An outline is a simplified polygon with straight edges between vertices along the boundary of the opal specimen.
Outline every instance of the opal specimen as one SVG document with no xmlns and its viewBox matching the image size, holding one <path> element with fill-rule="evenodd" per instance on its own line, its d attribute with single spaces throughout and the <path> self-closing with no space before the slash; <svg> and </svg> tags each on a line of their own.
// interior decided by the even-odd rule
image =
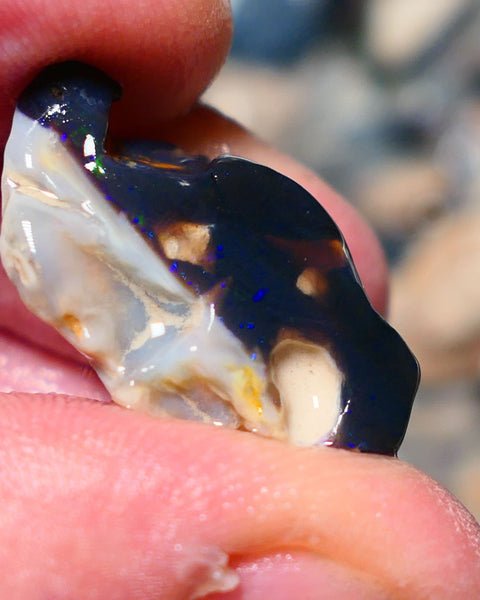
<svg viewBox="0 0 480 600">
<path fill-rule="evenodd" d="M 111 103 L 120 97 L 120 87 L 103 73 L 87 65 L 69 62 L 49 67 L 20 96 L 6 153 L 2 185 L 3 217 L 0 251 L 5 268 L 27 306 L 90 358 L 93 366 L 117 403 L 155 415 L 189 419 L 251 431 L 302 445 L 320 444 L 395 455 L 405 433 L 419 377 L 417 362 L 398 334 L 373 310 L 364 292 L 343 237 L 325 210 L 298 184 L 271 169 L 237 157 L 223 155 L 211 161 L 203 156 L 187 156 L 174 146 L 148 141 L 117 142 L 106 138 Z"/>
</svg>

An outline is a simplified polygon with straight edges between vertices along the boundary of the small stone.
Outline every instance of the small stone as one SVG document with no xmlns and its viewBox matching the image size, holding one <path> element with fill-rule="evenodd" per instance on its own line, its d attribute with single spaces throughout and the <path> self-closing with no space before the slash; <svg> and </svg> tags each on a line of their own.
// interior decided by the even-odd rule
<svg viewBox="0 0 480 600">
<path fill-rule="evenodd" d="M 369 0 L 367 12 L 367 43 L 371 56 L 378 65 L 389 70 L 398 71 L 417 66 L 435 46 L 440 44 L 452 31 L 456 26 L 461 24 L 475 7 L 471 0 Z"/>
<path fill-rule="evenodd" d="M 442 213 L 446 206 L 451 192 L 447 174 L 430 159 L 412 157 L 407 159 L 398 158 L 378 164 L 365 171 L 358 184 L 357 199 L 359 208 L 376 230 L 384 236 L 393 236 L 410 235 L 430 220 Z"/>
<path fill-rule="evenodd" d="M 480 213 L 469 209 L 454 215 L 446 216 L 430 227 L 411 248 L 403 263 L 399 265 L 393 276 L 391 300 L 391 320 L 412 347 L 420 362 L 425 382 L 442 381 L 463 377 L 473 378 L 478 376 L 480 361 L 480 248 Z"/>
</svg>

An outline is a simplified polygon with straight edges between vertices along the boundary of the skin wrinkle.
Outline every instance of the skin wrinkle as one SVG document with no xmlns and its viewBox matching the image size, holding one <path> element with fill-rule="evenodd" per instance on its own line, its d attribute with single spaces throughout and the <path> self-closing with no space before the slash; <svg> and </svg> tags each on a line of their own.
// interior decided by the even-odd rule
<svg viewBox="0 0 480 600">
<path fill-rule="evenodd" d="M 370 600 L 399 600 L 383 591 L 380 583 L 367 574 L 355 571 L 338 563 L 333 563 L 301 549 L 279 548 L 258 556 L 231 557 L 230 564 L 241 577 L 241 585 L 232 592 L 225 594 L 212 594 L 207 596 L 205 600 L 246 600 L 252 592 L 254 600 L 265 597 L 265 589 L 270 594 L 270 598 L 290 600 L 293 594 L 303 600 L 332 600 L 332 582 L 337 583 L 340 574 L 341 588 L 341 599 Z M 285 581 L 283 576 L 286 571 L 294 575 L 295 587 L 292 587 L 287 578 L 288 591 L 284 589 Z M 315 578 L 321 571 L 323 578 L 316 581 Z M 265 587 L 258 584 L 258 580 L 266 582 Z M 309 579 L 315 579 L 312 583 L 304 585 Z M 334 591 L 338 591 L 337 585 L 333 585 Z"/>
</svg>

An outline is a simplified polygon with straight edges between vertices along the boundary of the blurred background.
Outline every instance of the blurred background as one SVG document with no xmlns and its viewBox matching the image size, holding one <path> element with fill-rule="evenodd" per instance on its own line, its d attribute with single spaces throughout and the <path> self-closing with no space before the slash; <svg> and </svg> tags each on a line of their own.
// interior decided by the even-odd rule
<svg viewBox="0 0 480 600">
<path fill-rule="evenodd" d="M 349 199 L 374 227 L 384 247 L 391 269 L 392 281 L 389 319 L 404 337 L 421 363 L 423 379 L 413 412 L 411 424 L 400 455 L 446 485 L 480 520 L 480 7 L 480 0 L 231 0 L 236 26 L 231 58 L 203 99 L 254 131 L 260 137 L 309 166 Z"/>
</svg>

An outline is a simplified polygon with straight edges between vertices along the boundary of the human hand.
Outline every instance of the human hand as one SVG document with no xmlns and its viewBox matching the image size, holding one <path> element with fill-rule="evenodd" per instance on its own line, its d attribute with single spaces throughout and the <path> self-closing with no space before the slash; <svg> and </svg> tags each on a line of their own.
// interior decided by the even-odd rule
<svg viewBox="0 0 480 600">
<path fill-rule="evenodd" d="M 235 585 L 235 572 L 241 581 L 234 591 L 210 597 L 249 600 L 261 598 L 424 600 L 476 599 L 480 597 L 480 531 L 474 520 L 445 490 L 413 468 L 394 459 L 330 449 L 301 449 L 249 434 L 180 421 L 158 420 L 87 398 L 105 398 L 102 388 L 73 351 L 21 307 L 3 275 L 0 319 L 3 330 L 0 383 L 5 390 L 12 381 L 23 393 L 0 396 L 1 457 L 0 500 L 0 597 L 25 600 L 49 598 L 191 599 L 210 589 Z M 112 127 L 117 134 L 155 137 L 175 142 L 190 151 L 211 152 L 226 142 L 232 152 L 269 165 L 298 181 L 312 193 L 332 215 L 346 237 L 370 298 L 380 311 L 385 307 L 385 265 L 374 237 L 351 208 L 310 172 L 269 148 L 231 122 L 202 106 L 185 115 L 224 60 L 231 34 L 227 3 L 213 0 L 142 2 L 74 0 L 61 4 L 45 0 L 0 0 L 0 138 L 5 143 L 16 97 L 33 76 L 47 64 L 74 58 L 98 66 L 123 85 L 125 97 L 112 113 Z M 24 393 L 42 390 L 48 379 L 69 397 Z"/>
</svg>

